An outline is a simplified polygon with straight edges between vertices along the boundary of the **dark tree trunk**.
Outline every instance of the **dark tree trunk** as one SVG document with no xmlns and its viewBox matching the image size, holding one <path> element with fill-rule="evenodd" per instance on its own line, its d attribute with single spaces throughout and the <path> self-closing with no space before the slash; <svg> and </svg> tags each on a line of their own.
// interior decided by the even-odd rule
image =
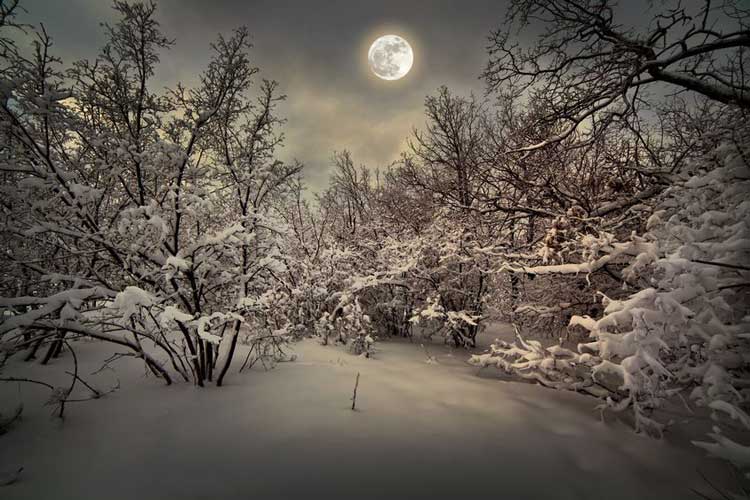
<svg viewBox="0 0 750 500">
<path fill-rule="evenodd" d="M 28 361 L 27 362 L 31 360 L 36 359 L 36 353 L 41 345 L 42 344 L 42 340 L 40 339 L 32 344 L 27 355 L 24 360 L 24 361 Z"/>
<path fill-rule="evenodd" d="M 201 376 L 201 382 L 206 379 L 206 375 L 205 352 L 205 348 L 203 339 L 199 338 L 195 338 L 198 345 L 199 350 L 198 357 L 198 363 Z"/>
<path fill-rule="evenodd" d="M 178 326 L 183 334 L 185 340 L 190 354 L 193 360 L 193 366 L 195 374 L 195 381 L 198 386 L 203 386 L 203 372 L 201 368 L 201 364 L 198 359 L 196 349 L 189 332 L 188 328 L 182 323 L 178 322 Z"/>
<path fill-rule="evenodd" d="M 46 365 L 53 357 L 57 357 L 61 351 L 64 339 L 66 332 L 63 331 L 53 340 L 48 349 L 41 363 L 42 365 Z"/>
<path fill-rule="evenodd" d="M 206 343 L 205 355 L 206 357 L 205 364 L 207 375 L 208 382 L 213 380 L 213 345 L 209 343 Z"/>
<path fill-rule="evenodd" d="M 224 378 L 229 368 L 235 352 L 240 324 L 238 320 L 234 327 L 235 331 L 230 345 L 226 360 L 221 368 L 219 375 L 217 378 L 216 385 L 220 387 L 223 383 Z"/>
</svg>

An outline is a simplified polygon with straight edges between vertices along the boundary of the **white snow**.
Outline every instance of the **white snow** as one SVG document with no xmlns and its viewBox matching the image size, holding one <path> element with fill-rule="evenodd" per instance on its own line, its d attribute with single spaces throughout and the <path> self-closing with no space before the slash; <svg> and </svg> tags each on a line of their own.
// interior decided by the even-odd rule
<svg viewBox="0 0 750 500">
<path fill-rule="evenodd" d="M 125 318 L 129 318 L 139 312 L 140 307 L 149 307 L 157 301 L 149 293 L 142 289 L 134 286 L 127 286 L 122 292 L 118 293 L 110 307 L 119 310 L 120 314 Z"/>
<path fill-rule="evenodd" d="M 160 317 L 163 326 L 168 326 L 172 322 L 179 322 L 186 323 L 193 320 L 194 316 L 186 313 L 182 311 L 178 308 L 174 306 L 167 306 L 164 310 Z"/>
<path fill-rule="evenodd" d="M 636 435 L 627 425 L 615 421 L 602 423 L 592 410 L 595 400 L 575 393 L 555 391 L 530 384 L 497 380 L 494 370 L 478 370 L 464 362 L 468 356 L 439 344 L 430 344 L 429 353 L 438 362 L 428 363 L 419 342 L 393 340 L 382 343 L 374 358 L 355 357 L 341 348 L 320 346 L 315 339 L 293 345 L 299 359 L 265 372 L 261 366 L 237 375 L 234 365 L 224 387 L 200 389 L 184 383 L 166 388 L 161 381 L 146 375 L 141 361 L 127 357 L 96 376 L 90 375 L 112 351 L 111 345 L 93 341 L 76 343 L 82 374 L 99 389 L 107 389 L 120 380 L 121 388 L 101 399 L 68 405 L 64 422 L 50 416 L 50 408 L 41 405 L 50 392 L 45 388 L 23 384 L 20 392 L 25 404 L 24 418 L 0 439 L 0 476 L 24 467 L 19 481 L 0 490 L 3 500 L 35 498 L 75 499 L 196 498 L 234 499 L 343 498 L 352 499 L 479 498 L 538 499 L 691 499 L 690 488 L 705 488 L 697 469 L 713 479 L 727 469 L 684 442 L 659 441 Z M 46 367 L 12 360 L 13 375 L 60 381 L 72 364 L 69 352 Z M 16 384 L 0 384 L 0 412 L 14 406 L 20 397 Z M 349 409 L 356 373 L 360 373 L 356 412 Z M 244 346 L 236 358 L 244 359 Z"/>
</svg>

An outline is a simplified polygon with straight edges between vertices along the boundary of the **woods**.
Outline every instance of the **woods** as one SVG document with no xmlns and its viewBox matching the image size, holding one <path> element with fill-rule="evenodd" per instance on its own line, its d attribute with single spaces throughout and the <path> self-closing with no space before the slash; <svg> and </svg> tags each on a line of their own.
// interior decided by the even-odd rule
<svg viewBox="0 0 750 500">
<path fill-rule="evenodd" d="M 346 149 L 331 153 L 332 174 L 327 189 L 313 194 L 305 184 L 303 163 L 280 161 L 278 153 L 284 142 L 281 87 L 254 65 L 250 32 L 241 27 L 211 43 L 212 55 L 193 88 L 179 83 L 163 91 L 150 84 L 158 66 L 175 42 L 162 33 L 156 4 L 114 1 L 117 22 L 102 25 L 106 41 L 94 60 L 61 61 L 45 28 L 18 24 L 19 3 L 3 0 L 0 9 L 0 170 L 2 178 L 0 233 L 0 381 L 15 380 L 3 367 L 13 357 L 47 363 L 85 338 L 112 343 L 169 385 L 178 381 L 221 386 L 249 363 L 286 360 L 285 345 L 306 337 L 345 345 L 354 355 L 377 356 L 377 345 L 394 337 L 442 339 L 456 348 L 471 350 L 488 324 L 503 322 L 514 325 L 517 342 L 498 341 L 485 353 L 462 353 L 473 366 L 497 368 L 515 378 L 592 396 L 592 407 L 626 416 L 636 431 L 659 438 L 671 428 L 666 406 L 710 413 L 714 426 L 709 435 L 691 435 L 696 445 L 733 464 L 746 478 L 750 467 L 750 202 L 750 79 L 750 12 L 738 1 L 653 4 L 648 23 L 636 28 L 620 20 L 624 6 L 601 0 L 513 0 L 503 23 L 489 36 L 483 95 L 461 95 L 442 85 L 424 100 L 424 123 L 416 124 L 404 151 L 388 165 L 364 166 Z M 63 406 L 79 380 L 76 375 L 60 396 Z M 238 344 L 250 346 L 244 364 L 237 360 Z M 524 29 L 535 34 L 525 42 L 516 35 Z"/>
</svg>

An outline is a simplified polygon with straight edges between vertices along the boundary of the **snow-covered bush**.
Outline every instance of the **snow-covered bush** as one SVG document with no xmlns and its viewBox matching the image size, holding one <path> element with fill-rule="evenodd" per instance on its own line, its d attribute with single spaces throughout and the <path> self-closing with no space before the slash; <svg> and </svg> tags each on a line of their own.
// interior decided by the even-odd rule
<svg viewBox="0 0 750 500">
<path fill-rule="evenodd" d="M 417 236 L 406 235 L 402 238 L 389 238 L 379 249 L 377 264 L 380 270 L 379 279 L 386 283 L 396 282 L 403 291 L 403 305 L 394 311 L 402 322 L 420 326 L 431 335 L 437 333 L 459 346 L 471 346 L 475 344 L 483 316 L 485 296 L 489 286 L 488 258 L 479 252 L 479 239 L 462 223 L 449 216 L 448 211 L 435 213 L 436 220 Z M 397 296 L 391 291 L 391 297 Z"/>
<path fill-rule="evenodd" d="M 647 222 L 648 232 L 642 237 L 634 236 L 627 254 L 635 248 L 639 250 L 622 272 L 623 278 L 642 289 L 616 301 L 602 295 L 604 309 L 601 317 L 573 316 L 569 325 L 587 330 L 592 340 L 578 345 L 577 352 L 557 347 L 543 349 L 538 344 L 520 341 L 517 346 L 495 345 L 489 354 L 473 357 L 471 362 L 483 366 L 493 364 L 556 388 L 587 391 L 604 398 L 602 408 L 633 413 L 637 430 L 657 434 L 665 428 L 657 410 L 670 398 L 684 394 L 697 406 L 708 407 L 717 423 L 709 442 L 694 442 L 699 446 L 747 471 L 750 466 L 750 441 L 738 441 L 721 431 L 722 425 L 732 420 L 741 428 L 750 429 L 747 413 L 750 402 L 750 269 L 750 202 L 747 197 L 750 187 L 750 139 L 743 128 L 739 141 L 726 142 L 703 157 L 684 166 L 680 179 L 664 193 L 658 208 Z M 547 266 L 547 272 L 560 272 L 553 266 Z"/>
<path fill-rule="evenodd" d="M 575 317 L 571 321 L 589 330 L 594 341 L 586 346 L 595 350 L 603 362 L 593 368 L 594 375 L 606 369 L 619 375 L 627 397 L 619 401 L 608 400 L 607 405 L 620 411 L 631 406 L 638 417 L 645 407 L 658 407 L 662 399 L 680 390 L 689 389 L 689 397 L 695 404 L 711 408 L 716 419 L 723 412 L 747 427 L 749 420 L 741 418 L 750 403 L 750 391 L 747 385 L 750 362 L 750 292 L 748 288 L 750 269 L 745 264 L 750 261 L 750 202 L 746 199 L 750 188 L 750 166 L 746 157 L 750 143 L 746 138 L 744 142 L 722 145 L 701 161 L 687 167 L 687 179 L 668 190 L 659 210 L 649 219 L 647 236 L 655 242 L 653 251 L 639 254 L 623 274 L 630 275 L 649 273 L 650 286 L 621 301 L 609 301 L 600 320 Z M 715 436 L 716 445 L 701 444 L 716 454 L 728 456 L 739 466 L 750 467 L 750 443 L 745 444 L 745 460 L 738 455 L 739 445 L 729 446 L 727 438 Z"/>
<path fill-rule="evenodd" d="M 342 294 L 337 307 L 331 315 L 325 314 L 320 318 L 319 327 L 325 335 L 335 334 L 336 341 L 346 345 L 351 352 L 356 355 L 364 355 L 368 358 L 373 353 L 375 340 L 372 336 L 372 327 L 370 317 L 365 313 L 357 297 L 346 294 Z M 328 337 L 324 337 L 326 343 Z"/>
<path fill-rule="evenodd" d="M 175 375 L 198 384 L 214 379 L 221 384 L 232 360 L 242 325 L 255 318 L 243 301 L 259 297 L 279 281 L 275 278 L 285 270 L 273 208 L 290 193 L 289 181 L 299 173 L 301 165 L 278 162 L 274 152 L 282 140 L 276 108 L 281 99 L 276 81 L 254 82 L 258 70 L 249 62 L 250 33 L 243 27 L 212 44 L 213 56 L 193 89 L 179 86 L 161 94 L 151 87 L 161 53 L 173 43 L 159 31 L 155 4 L 115 1 L 116 22 L 104 25 L 107 42 L 94 61 L 78 61 L 63 72 L 46 31 L 38 32 L 28 52 L 23 46 L 23 36 L 11 42 L 12 22 L 0 25 L 0 41 L 4 58 L 0 76 L 0 120 L 3 215 L 0 225 L 3 270 L 0 281 L 0 306 L 18 312 L 0 324 L 0 343 L 13 355 L 28 349 L 31 358 L 40 345 L 49 345 L 45 360 L 59 353 L 66 339 L 89 337 L 118 344 L 144 360 L 152 372 L 169 383 Z"/>
</svg>

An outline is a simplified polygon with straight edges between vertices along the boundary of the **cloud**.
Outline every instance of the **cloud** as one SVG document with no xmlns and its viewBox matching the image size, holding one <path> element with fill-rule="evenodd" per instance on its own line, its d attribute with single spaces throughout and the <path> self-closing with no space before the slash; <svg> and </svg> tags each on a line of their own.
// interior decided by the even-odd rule
<svg viewBox="0 0 750 500">
<path fill-rule="evenodd" d="M 486 60 L 484 49 L 487 34 L 500 23 L 506 5 L 496 0 L 410 0 L 385 0 L 368 4 L 343 0 L 313 2 L 298 0 L 158 0 L 157 16 L 165 35 L 176 40 L 175 46 L 165 53 L 151 85 L 155 91 L 178 82 L 193 85 L 210 58 L 210 44 L 220 33 L 227 35 L 238 26 L 247 25 L 253 37 L 251 59 L 261 70 L 260 77 L 278 80 L 288 98 L 280 111 L 288 120 L 285 128 L 286 144 L 280 155 L 284 160 L 298 159 L 305 164 L 305 175 L 313 192 L 327 186 L 333 152 L 349 148 L 357 162 L 372 167 L 386 166 L 398 158 L 413 127 L 423 125 L 423 99 L 444 83 L 458 93 L 482 92 L 482 84 L 477 78 Z M 101 21 L 113 21 L 114 14 L 107 0 L 23 0 L 31 21 L 42 21 L 55 39 L 57 50 L 67 65 L 79 58 L 93 58 L 105 40 Z M 369 71 L 367 64 L 367 48 L 376 37 L 391 32 L 404 36 L 415 50 L 414 67 L 405 78 L 395 81 L 380 80 Z"/>
<path fill-rule="evenodd" d="M 326 186 L 331 166 L 331 157 L 334 151 L 350 150 L 358 163 L 373 167 L 386 166 L 396 159 L 405 146 L 405 141 L 413 126 L 417 126 L 423 121 L 421 101 L 417 101 L 405 106 L 397 100 L 378 107 L 365 95 L 352 94 L 341 95 L 330 89 L 292 86 L 289 90 L 289 98 L 285 111 L 288 122 L 286 129 L 286 145 L 282 156 L 288 159 L 294 157 L 306 163 L 305 174 L 312 190 L 317 191 Z"/>
</svg>

